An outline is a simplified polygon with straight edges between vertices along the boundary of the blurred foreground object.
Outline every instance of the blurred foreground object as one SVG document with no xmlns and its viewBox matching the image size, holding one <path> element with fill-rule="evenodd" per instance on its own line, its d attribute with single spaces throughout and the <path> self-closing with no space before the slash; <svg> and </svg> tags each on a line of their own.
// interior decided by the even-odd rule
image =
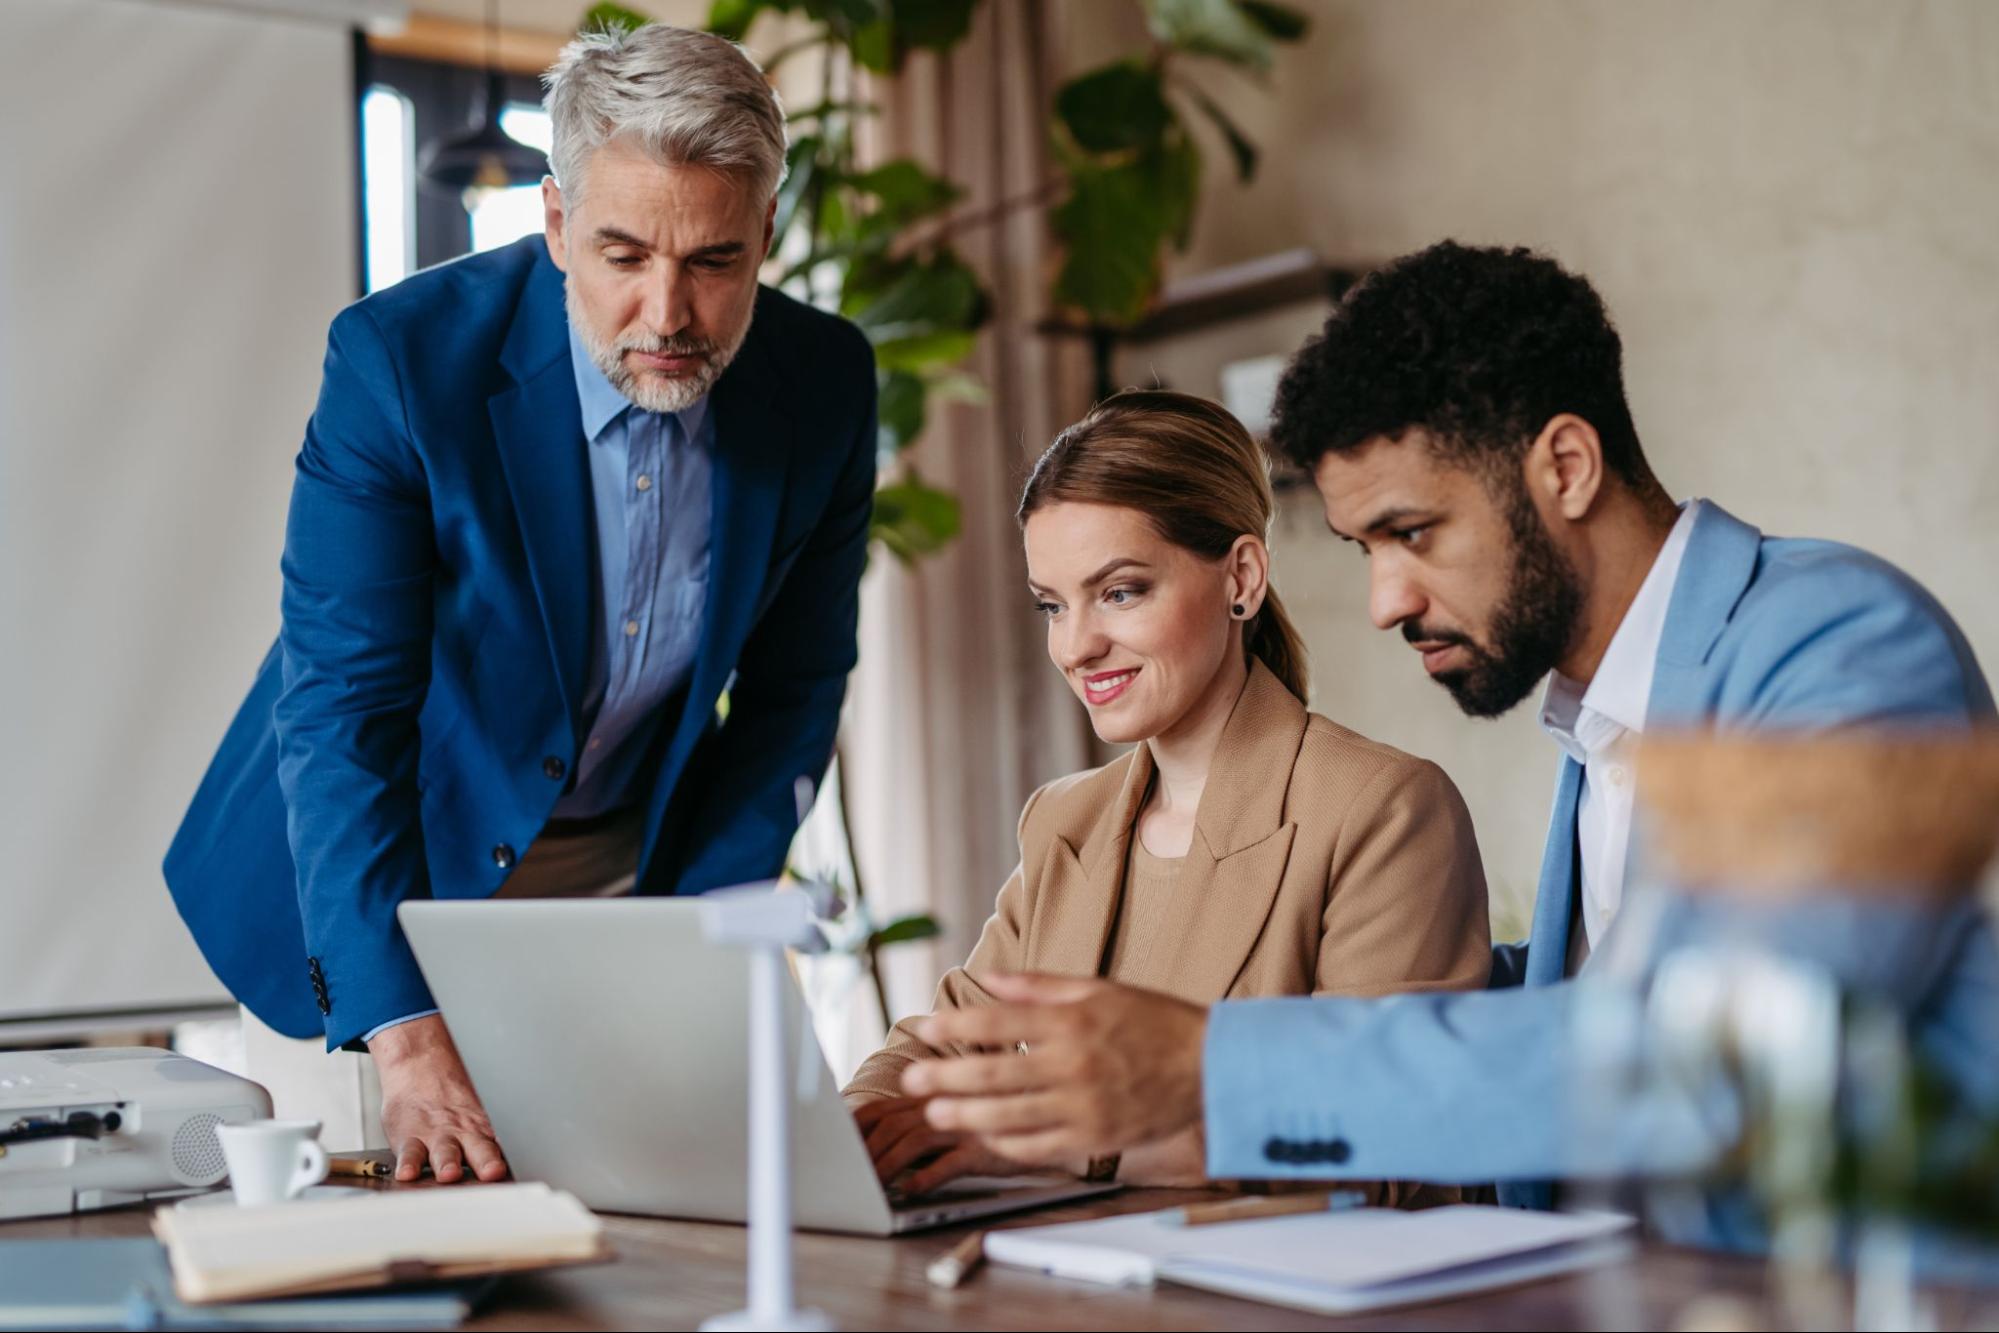
<svg viewBox="0 0 1999 1333">
<path fill-rule="evenodd" d="M 1698 1214 L 1744 1244 L 1768 1244 L 1783 1318 L 1804 1327 L 1917 1328 L 1934 1325 L 1914 1288 L 1915 1273 L 1999 1282 L 1999 1077 L 1999 1052 L 1943 1049 L 1987 1040 L 1999 978 L 1960 980 L 1956 955 L 1992 928 L 1975 892 L 1999 840 L 1999 734 L 1878 731 L 1746 737 L 1691 733 L 1646 738 L 1638 767 L 1644 838 L 1634 910 L 1643 926 L 1593 962 L 1628 1002 L 1595 1014 L 1579 1037 L 1584 1076 L 1576 1092 L 1585 1132 L 1613 1135 L 1636 1107 L 1688 1107 L 1717 1149 L 1700 1171 L 1647 1183 L 1647 1211 L 1669 1236 Z M 1850 1315 L 1836 1268 L 1850 1259 L 1856 1278 Z M 1912 1040 L 1919 1017 L 1929 1038 Z M 1971 1022 L 1948 1021 L 1953 1005 Z"/>
<path fill-rule="evenodd" d="M 1973 893 L 1999 842 L 1999 734 L 1983 728 L 1975 733 L 1843 732 L 1808 737 L 1671 734 L 1645 740 L 1640 767 L 1640 796 L 1655 851 L 1675 885 L 1688 891 L 1771 898 L 1818 895 L 1846 898 L 1884 896 L 1914 905 L 1960 898 Z"/>
</svg>

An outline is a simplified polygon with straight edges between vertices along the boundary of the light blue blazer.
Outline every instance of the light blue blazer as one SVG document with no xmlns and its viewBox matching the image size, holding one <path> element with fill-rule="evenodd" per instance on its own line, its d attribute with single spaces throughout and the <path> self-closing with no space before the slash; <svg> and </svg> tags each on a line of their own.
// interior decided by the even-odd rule
<svg viewBox="0 0 1999 1333">
<path fill-rule="evenodd" d="M 1458 1183 L 1499 1181 L 1502 1203 L 1548 1207 L 1553 1177 L 1673 1169 L 1705 1160 L 1717 1133 L 1696 1108 L 1660 1106 L 1583 1133 L 1569 1060 L 1576 1023 L 1603 989 L 1586 966 L 1574 982 L 1563 978 L 1577 889 L 1575 830 L 1582 769 L 1562 758 L 1529 942 L 1496 947 L 1494 988 L 1485 992 L 1397 996 L 1384 999 L 1290 998 L 1225 1002 L 1212 1010 L 1205 1051 L 1207 1168 L 1213 1177 L 1411 1179 Z M 1960 726 L 1993 718 L 1993 697 L 1968 644 L 1945 610 L 1906 574 L 1868 553 L 1827 541 L 1770 538 L 1709 503 L 1697 517 L 1666 620 L 1649 703 L 1648 726 L 1710 724 L 1726 730 L 1808 729 L 1850 724 Z M 1999 956 L 1989 919 L 1965 907 L 1943 929 L 1884 909 L 1829 910 L 1824 903 L 1781 924 L 1787 944 L 1851 976 L 1879 973 L 1884 957 L 1898 959 L 1894 981 L 1916 1018 L 1921 1046 L 1982 1106 L 1999 1112 Z M 1660 946 L 1699 931 L 1698 906 L 1678 901 L 1654 924 Z M 1726 1242 L 1731 1238 L 1696 1229 L 1680 1239 Z M 1630 913 L 1601 942 L 1606 956 Z"/>
</svg>

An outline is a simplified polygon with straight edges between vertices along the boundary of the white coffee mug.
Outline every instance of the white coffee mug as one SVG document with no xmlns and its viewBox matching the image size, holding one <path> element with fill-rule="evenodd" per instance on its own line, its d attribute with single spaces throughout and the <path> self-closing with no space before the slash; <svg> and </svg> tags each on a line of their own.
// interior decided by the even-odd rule
<svg viewBox="0 0 1999 1333">
<path fill-rule="evenodd" d="M 255 1206 L 280 1202 L 294 1197 L 326 1177 L 329 1159 L 317 1140 L 321 1122 L 309 1120 L 259 1120 L 236 1124 L 224 1124 L 215 1129 L 227 1164 L 234 1200 L 240 1206 Z"/>
</svg>

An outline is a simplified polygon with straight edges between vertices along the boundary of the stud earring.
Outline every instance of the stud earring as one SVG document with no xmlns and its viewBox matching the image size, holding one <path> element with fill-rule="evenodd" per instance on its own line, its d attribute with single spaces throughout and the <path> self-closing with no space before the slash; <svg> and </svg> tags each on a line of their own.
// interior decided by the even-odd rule
<svg viewBox="0 0 1999 1333">
<path fill-rule="evenodd" d="M 1245 609 L 1242 604 L 1238 603 L 1232 606 L 1232 612 L 1234 617 L 1239 619 L 1245 617 Z"/>
</svg>

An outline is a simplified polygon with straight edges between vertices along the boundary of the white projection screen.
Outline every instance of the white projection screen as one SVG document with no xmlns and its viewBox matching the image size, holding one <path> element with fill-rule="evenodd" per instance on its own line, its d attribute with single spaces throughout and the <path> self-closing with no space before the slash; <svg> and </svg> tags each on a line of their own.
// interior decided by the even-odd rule
<svg viewBox="0 0 1999 1333">
<path fill-rule="evenodd" d="M 314 398 L 327 323 L 357 285 L 352 38 L 330 5 L 328 21 L 153 0 L 5 0 L 0 5 L 0 589 L 0 721 L 0 1043 L 45 1019 L 181 1009 L 226 1001 L 167 898 L 159 862 L 200 775 L 277 628 L 280 551 L 291 464 Z"/>
</svg>

